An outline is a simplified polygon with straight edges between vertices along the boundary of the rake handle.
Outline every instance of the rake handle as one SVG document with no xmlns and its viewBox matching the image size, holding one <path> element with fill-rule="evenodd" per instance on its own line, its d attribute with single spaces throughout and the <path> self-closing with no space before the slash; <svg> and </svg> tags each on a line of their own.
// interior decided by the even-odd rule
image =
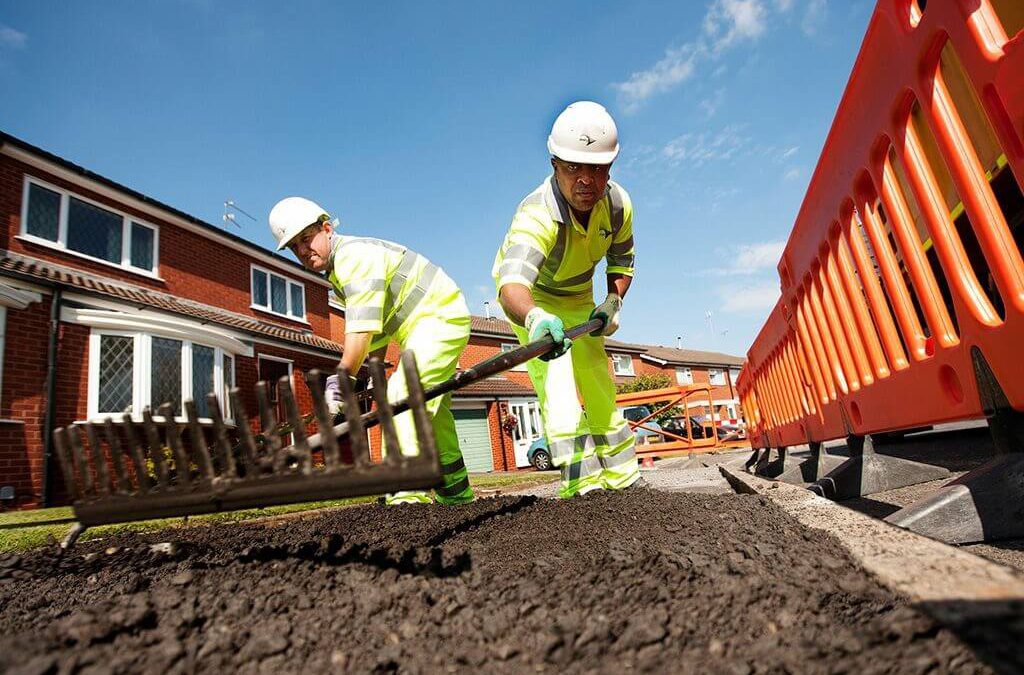
<svg viewBox="0 0 1024 675">
<path fill-rule="evenodd" d="M 508 352 L 503 352 L 472 367 L 457 373 L 452 378 L 424 390 L 424 400 L 429 401 L 525 363 L 531 359 L 545 354 L 556 347 L 555 342 L 549 334 L 535 341 Z M 565 330 L 565 337 L 573 339 L 603 328 L 604 319 L 594 318 L 584 323 Z M 360 415 L 365 429 L 379 424 L 378 411 L 374 410 Z M 392 414 L 397 415 L 410 409 L 410 399 L 406 398 L 392 404 Z M 335 434 L 340 436 L 348 432 L 348 423 L 344 422 L 334 427 Z M 307 439 L 311 448 L 317 448 L 321 444 L 319 434 L 314 434 Z"/>
</svg>

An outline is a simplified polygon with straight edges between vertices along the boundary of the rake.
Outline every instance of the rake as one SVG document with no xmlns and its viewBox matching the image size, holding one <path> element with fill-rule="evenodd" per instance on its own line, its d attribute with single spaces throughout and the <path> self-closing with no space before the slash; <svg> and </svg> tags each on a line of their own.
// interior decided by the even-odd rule
<svg viewBox="0 0 1024 675">
<path fill-rule="evenodd" d="M 239 443 L 232 445 L 218 396 L 210 394 L 205 398 L 211 423 L 201 424 L 194 400 L 184 401 L 185 431 L 180 429 L 170 402 L 157 409 L 158 421 L 147 407 L 139 424 L 127 412 L 118 423 L 113 418 L 55 429 L 54 439 L 60 466 L 72 500 L 77 522 L 60 543 L 67 550 L 88 527 L 132 521 L 197 515 L 225 511 L 434 488 L 442 484 L 441 464 L 426 402 L 509 369 L 549 352 L 555 345 L 549 335 L 534 342 L 496 356 L 424 391 L 413 352 L 403 352 L 400 362 L 408 387 L 408 397 L 393 404 L 387 400 L 384 364 L 375 358 L 368 364 L 374 410 L 360 415 L 358 398 L 343 367 L 337 370 L 344 407 L 344 421 L 336 425 L 322 391 L 320 371 L 310 371 L 304 376 L 313 400 L 313 412 L 301 417 L 289 377 L 283 377 L 276 383 L 287 420 L 278 422 L 267 382 L 256 383 L 256 393 L 261 434 L 253 434 L 237 388 L 228 393 Z M 411 410 L 418 444 L 418 453 L 405 455 L 398 442 L 394 416 Z M 379 463 L 370 460 L 366 429 L 379 424 L 388 452 Z M 571 339 L 602 328 L 603 321 L 595 319 L 565 331 Z M 338 441 L 344 438 L 349 442 L 351 461 L 346 461 Z M 314 418 L 319 432 L 307 436 L 306 427 Z M 212 428 L 213 444 L 208 446 L 204 429 Z M 323 462 L 314 466 L 313 453 L 322 452 Z M 289 432 L 294 436 L 289 446 L 282 441 Z"/>
</svg>

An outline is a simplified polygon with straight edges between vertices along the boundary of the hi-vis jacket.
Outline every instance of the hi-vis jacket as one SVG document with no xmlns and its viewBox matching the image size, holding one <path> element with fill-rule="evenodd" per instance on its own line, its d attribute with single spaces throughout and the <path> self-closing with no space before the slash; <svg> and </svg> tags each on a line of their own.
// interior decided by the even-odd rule
<svg viewBox="0 0 1024 675">
<path fill-rule="evenodd" d="M 461 291 L 443 270 L 422 256 L 396 243 L 374 238 L 336 235 L 332 239 L 332 253 L 327 275 L 346 314 L 346 332 L 378 334 L 371 343 L 371 350 L 385 345 L 393 339 L 403 344 L 411 327 L 417 318 L 426 315 L 456 318 L 468 315 Z"/>
<path fill-rule="evenodd" d="M 586 228 L 577 222 L 552 175 L 519 204 L 510 229 L 496 257 L 492 271 L 499 293 L 504 284 L 515 283 L 556 296 L 592 296 L 592 280 L 595 267 L 602 257 L 607 259 L 607 272 L 632 276 L 634 271 L 634 251 L 632 231 L 632 203 L 626 191 L 615 182 L 609 181 L 606 196 L 595 205 Z"/>
</svg>

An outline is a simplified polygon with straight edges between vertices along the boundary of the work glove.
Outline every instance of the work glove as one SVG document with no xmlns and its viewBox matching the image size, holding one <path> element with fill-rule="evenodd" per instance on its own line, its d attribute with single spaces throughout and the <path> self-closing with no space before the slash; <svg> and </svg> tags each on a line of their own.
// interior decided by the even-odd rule
<svg viewBox="0 0 1024 675">
<path fill-rule="evenodd" d="M 591 312 L 590 319 L 599 318 L 604 321 L 603 327 L 591 333 L 592 336 L 610 336 L 617 331 L 619 327 L 622 299 L 617 293 L 608 293 L 606 299 Z"/>
<path fill-rule="evenodd" d="M 527 329 L 529 342 L 533 342 L 550 334 L 554 341 L 555 345 L 549 352 L 538 357 L 542 360 L 547 361 L 560 357 L 568 351 L 572 344 L 572 340 L 565 337 L 563 323 L 560 318 L 538 307 L 534 307 L 525 317 L 525 328 Z"/>
</svg>

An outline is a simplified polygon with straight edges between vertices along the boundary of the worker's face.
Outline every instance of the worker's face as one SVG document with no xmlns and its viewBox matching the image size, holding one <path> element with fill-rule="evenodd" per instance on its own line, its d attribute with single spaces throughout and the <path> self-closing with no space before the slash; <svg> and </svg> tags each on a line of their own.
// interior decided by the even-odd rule
<svg viewBox="0 0 1024 675">
<path fill-rule="evenodd" d="M 288 246 L 298 259 L 307 269 L 317 272 L 321 272 L 325 270 L 328 264 L 330 249 L 330 240 L 333 228 L 329 222 L 312 224 L 291 241 Z"/>
<path fill-rule="evenodd" d="M 610 172 L 610 165 L 581 164 L 566 162 L 556 158 L 551 158 L 552 164 L 560 191 L 574 209 L 580 212 L 589 212 L 604 195 L 606 190 Z"/>
</svg>

